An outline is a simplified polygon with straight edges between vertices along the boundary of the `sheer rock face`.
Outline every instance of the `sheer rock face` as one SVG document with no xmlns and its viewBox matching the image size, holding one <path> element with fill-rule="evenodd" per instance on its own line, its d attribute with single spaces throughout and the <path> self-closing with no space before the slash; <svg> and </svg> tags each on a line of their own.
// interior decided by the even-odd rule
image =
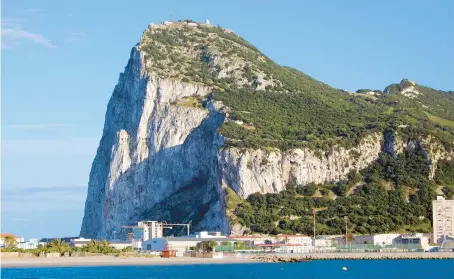
<svg viewBox="0 0 454 279">
<path fill-rule="evenodd" d="M 224 149 L 219 152 L 218 159 L 222 175 L 222 182 L 235 190 L 240 197 L 245 198 L 249 195 L 256 192 L 265 193 L 272 193 L 282 191 L 288 184 L 301 185 L 305 185 L 312 182 L 317 183 L 322 183 L 344 179 L 350 170 L 358 170 L 366 167 L 372 162 L 377 159 L 381 149 L 381 136 L 374 134 L 362 140 L 360 144 L 356 147 L 351 149 L 340 148 L 333 148 L 329 151 L 321 153 L 317 151 L 306 149 L 296 149 L 287 151 L 243 150 L 235 148 L 230 148 Z"/>
<path fill-rule="evenodd" d="M 137 47 L 135 47 L 124 73 L 120 75 L 119 81 L 108 104 L 103 135 L 90 173 L 89 186 L 81 232 L 81 236 L 95 238 L 110 238 L 115 230 L 119 232 L 122 225 L 130 225 L 141 219 L 143 212 L 180 190 L 187 183 L 202 176 L 206 178 L 200 187 L 205 187 L 203 200 L 213 201 L 210 210 L 204 214 L 201 224 L 207 229 L 219 229 L 226 232 L 229 228 L 225 217 L 223 193 L 218 186 L 217 150 L 223 145 L 224 139 L 215 131 L 222 123 L 225 117 L 217 112 L 209 102 L 206 109 L 172 105 L 171 102 L 189 96 L 206 95 L 210 92 L 209 88 L 160 78 L 146 72 L 142 62 L 144 58 Z"/>
</svg>

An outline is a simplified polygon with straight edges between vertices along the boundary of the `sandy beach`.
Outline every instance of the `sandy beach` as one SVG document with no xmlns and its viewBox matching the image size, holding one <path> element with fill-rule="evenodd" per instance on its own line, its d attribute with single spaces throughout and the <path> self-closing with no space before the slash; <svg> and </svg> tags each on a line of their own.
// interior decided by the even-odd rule
<svg viewBox="0 0 454 279">
<path fill-rule="evenodd" d="M 251 258 L 245 257 L 228 257 L 220 259 L 206 258 L 195 258 L 187 257 L 169 258 L 127 257 L 102 256 L 80 257 L 42 258 L 23 258 L 1 259 L 1 267 L 53 267 L 76 266 L 118 266 L 127 265 L 131 266 L 138 265 L 179 265 L 202 264 L 226 264 L 255 263 L 272 262 L 272 258 L 279 257 L 284 258 L 299 258 L 304 259 L 305 256 L 311 256 L 313 260 L 373 260 L 414 259 L 454 259 L 454 253 L 451 252 L 447 253 L 319 253 L 303 255 L 293 254 L 266 254 L 256 255 Z"/>
<path fill-rule="evenodd" d="M 129 266 L 138 265 L 160 265 L 203 264 L 222 264 L 253 263 L 257 263 L 260 261 L 246 258 L 225 258 L 221 259 L 203 258 L 192 258 L 188 257 L 170 258 L 157 258 L 135 257 L 94 256 L 93 256 L 91 257 L 72 257 L 50 258 L 25 258 L 5 259 L 1 259 L 1 267 L 52 267 L 75 266 L 112 266 L 131 265 Z"/>
</svg>

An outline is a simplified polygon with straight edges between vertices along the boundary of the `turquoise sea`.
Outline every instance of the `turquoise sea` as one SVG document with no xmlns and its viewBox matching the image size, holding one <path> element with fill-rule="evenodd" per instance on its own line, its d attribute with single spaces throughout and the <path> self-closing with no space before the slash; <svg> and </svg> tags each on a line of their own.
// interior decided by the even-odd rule
<svg viewBox="0 0 454 279">
<path fill-rule="evenodd" d="M 159 278 L 204 279 L 212 278 L 221 279 L 231 279 L 235 278 L 242 279 L 316 279 L 442 279 L 454 279 L 454 260 L 349 260 L 335 261 L 316 261 L 305 263 L 274 263 L 252 264 L 218 264 L 196 265 L 146 266 L 121 266 L 87 267 L 29 268 L 1 268 L 1 279 L 64 279 L 68 278 L 83 279 L 155 279 Z M 347 267 L 346 271 L 342 270 L 343 266 Z"/>
</svg>

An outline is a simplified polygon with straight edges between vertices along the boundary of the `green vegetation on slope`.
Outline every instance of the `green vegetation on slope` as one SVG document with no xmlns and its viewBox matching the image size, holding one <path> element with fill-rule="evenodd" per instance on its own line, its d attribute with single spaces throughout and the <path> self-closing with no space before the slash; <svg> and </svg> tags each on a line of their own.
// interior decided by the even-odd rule
<svg viewBox="0 0 454 279">
<path fill-rule="evenodd" d="M 238 205 L 235 211 L 236 220 L 254 232 L 275 234 L 282 233 L 293 233 L 312 234 L 313 223 L 312 208 L 328 207 L 327 211 L 317 212 L 316 223 L 317 234 L 340 234 L 344 232 L 345 225 L 344 216 L 348 216 L 349 227 L 352 233 L 368 234 L 404 231 L 430 231 L 431 217 L 431 203 L 436 195 L 436 185 L 428 179 L 429 167 L 422 151 L 417 149 L 398 155 L 396 159 L 387 154 L 381 154 L 378 160 L 368 168 L 361 172 L 364 179 L 364 185 L 359 186 L 350 196 L 339 196 L 333 200 L 325 196 L 313 198 L 314 186 L 326 193 L 333 191 L 341 195 L 343 185 L 356 185 L 362 177 L 358 174 L 350 173 L 349 180 L 333 185 L 309 185 L 311 189 L 301 186 L 288 186 L 288 190 L 275 194 L 251 194 L 244 203 Z M 443 162 L 437 175 L 437 180 L 454 182 L 454 162 Z"/>
<path fill-rule="evenodd" d="M 221 129 L 221 133 L 226 137 L 241 140 L 231 142 L 232 145 L 250 147 L 272 146 L 284 149 L 306 146 L 325 148 L 336 143 L 341 143 L 345 145 L 358 144 L 363 135 L 368 132 L 381 131 L 386 127 L 386 116 L 382 112 L 385 107 L 378 105 L 374 106 L 366 100 L 336 93 L 330 98 L 324 96 L 322 91 L 308 91 L 308 93 L 291 93 L 256 91 L 244 89 L 239 89 L 216 94 L 215 99 L 221 101 L 229 107 L 235 108 L 229 117 L 234 120 L 240 120 L 256 128 L 247 130 L 234 122 L 227 122 Z"/>
<path fill-rule="evenodd" d="M 211 86 L 215 92 L 214 99 L 222 101 L 228 108 L 230 119 L 243 121 L 244 125 L 238 124 L 232 121 L 224 124 L 219 131 L 231 140 L 226 144 L 242 147 L 260 148 L 273 147 L 284 149 L 307 146 L 311 148 L 328 148 L 334 145 L 351 146 L 357 144 L 367 133 L 400 129 L 400 133 L 408 138 L 415 138 L 431 135 L 435 137 L 447 147 L 452 149 L 454 140 L 454 94 L 439 91 L 404 80 L 399 84 L 393 84 L 387 87 L 384 94 L 377 89 L 374 96 L 362 94 L 370 89 L 364 89 L 352 94 L 331 87 L 314 79 L 295 69 L 278 65 L 241 37 L 223 28 L 200 24 L 189 26 L 187 20 L 165 26 L 156 26 L 145 31 L 141 40 L 140 47 L 145 54 L 148 69 L 162 77 Z M 399 92 L 412 87 L 419 92 L 413 100 Z M 193 106 L 198 104 L 184 100 L 174 103 L 185 106 Z"/>
<path fill-rule="evenodd" d="M 230 118 L 234 120 L 240 120 L 256 129 L 247 129 L 233 122 L 226 122 L 220 132 L 227 137 L 236 140 L 228 144 L 241 147 L 253 147 L 270 146 L 285 149 L 305 146 L 322 148 L 324 149 L 335 144 L 346 146 L 357 144 L 364 135 L 371 132 L 381 132 L 388 129 L 397 130 L 407 139 L 418 138 L 432 135 L 442 142 L 448 150 L 453 147 L 454 137 L 454 121 L 430 115 L 426 110 L 412 105 L 404 96 L 394 95 L 380 95 L 374 100 L 331 91 L 322 89 L 317 90 L 289 93 L 270 91 L 257 91 L 246 89 L 229 90 L 215 95 L 215 99 L 221 101 L 231 109 Z"/>
<path fill-rule="evenodd" d="M 454 160 L 449 161 L 445 160 L 443 160 L 438 163 L 438 167 L 436 172 L 435 179 L 436 182 L 443 187 L 443 193 L 449 198 L 454 198 Z"/>
</svg>

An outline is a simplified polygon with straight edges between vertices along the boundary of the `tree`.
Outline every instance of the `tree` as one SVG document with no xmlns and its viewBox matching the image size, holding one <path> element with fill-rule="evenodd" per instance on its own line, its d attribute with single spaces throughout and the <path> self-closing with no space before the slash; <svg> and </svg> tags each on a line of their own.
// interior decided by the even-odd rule
<svg viewBox="0 0 454 279">
<path fill-rule="evenodd" d="M 4 244 L 5 248 L 13 248 L 17 247 L 17 242 L 15 238 L 11 235 L 7 235 L 4 240 Z"/>
<path fill-rule="evenodd" d="M 209 248 L 210 246 L 210 251 L 213 251 L 217 244 L 215 241 L 210 241 L 208 244 Z"/>
<path fill-rule="evenodd" d="M 133 252 L 133 250 L 132 246 L 129 246 L 124 248 L 120 251 L 125 252 Z"/>
<path fill-rule="evenodd" d="M 212 252 L 216 246 L 218 244 L 214 241 L 203 241 L 197 244 L 197 249 L 198 251 L 207 252 Z"/>
</svg>

